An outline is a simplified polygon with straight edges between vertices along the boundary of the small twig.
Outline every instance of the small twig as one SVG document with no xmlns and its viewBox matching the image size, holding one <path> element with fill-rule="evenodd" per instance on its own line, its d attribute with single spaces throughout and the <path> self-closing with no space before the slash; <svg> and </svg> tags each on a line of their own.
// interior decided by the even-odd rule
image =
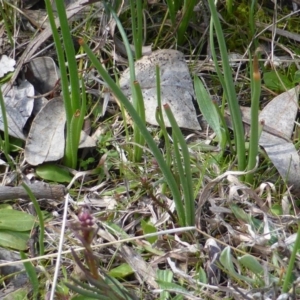
<svg viewBox="0 0 300 300">
<path fill-rule="evenodd" d="M 48 92 L 44 94 L 40 94 L 35 96 L 26 96 L 29 98 L 37 99 L 39 98 L 48 96 L 54 94 L 55 90 L 56 92 L 59 87 L 60 80 L 59 78 L 55 84 L 54 88 Z"/>
<path fill-rule="evenodd" d="M 145 189 L 148 194 L 148 195 L 155 203 L 156 204 L 163 209 L 169 214 L 171 218 L 174 223 L 177 223 L 177 220 L 174 214 L 173 213 L 169 208 L 164 202 L 160 202 L 157 197 L 153 194 L 153 191 L 151 186 L 148 182 L 147 179 L 142 179 L 141 181 L 142 185 Z"/>
<path fill-rule="evenodd" d="M 41 198 L 52 199 L 61 199 L 66 194 L 66 190 L 64 186 L 62 185 L 49 185 L 45 183 L 34 183 L 36 184 L 32 184 L 28 185 L 30 188 L 32 192 L 35 197 L 41 199 Z M 14 187 L 4 186 L 0 186 L 0 201 L 3 200 L 14 199 L 19 198 L 28 199 L 28 195 L 25 189 L 21 186 Z"/>
</svg>

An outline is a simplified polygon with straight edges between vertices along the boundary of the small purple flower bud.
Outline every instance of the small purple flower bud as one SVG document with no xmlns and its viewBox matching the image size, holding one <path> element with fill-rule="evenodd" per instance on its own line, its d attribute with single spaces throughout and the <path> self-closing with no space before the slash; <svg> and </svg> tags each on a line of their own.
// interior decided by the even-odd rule
<svg viewBox="0 0 300 300">
<path fill-rule="evenodd" d="M 94 226 L 93 217 L 88 210 L 84 208 L 78 215 L 78 220 L 82 223 L 80 224 L 84 227 Z"/>
</svg>

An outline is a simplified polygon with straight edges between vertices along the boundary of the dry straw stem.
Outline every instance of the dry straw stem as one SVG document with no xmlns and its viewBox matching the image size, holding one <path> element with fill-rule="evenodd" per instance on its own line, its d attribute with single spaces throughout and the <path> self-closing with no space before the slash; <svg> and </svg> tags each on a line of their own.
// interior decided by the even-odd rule
<svg viewBox="0 0 300 300">
<path fill-rule="evenodd" d="M 151 233 L 139 236 L 123 239 L 117 241 L 99 244 L 91 246 L 92 249 L 96 249 L 103 248 L 113 245 L 126 243 L 137 240 L 146 239 L 150 237 L 154 237 L 159 236 L 170 234 L 187 232 L 188 231 L 197 231 L 196 227 L 192 226 L 176 228 L 173 229 L 160 231 L 155 233 Z M 6 266 L 10 266 L 19 264 L 25 262 L 40 261 L 38 260 L 53 258 L 53 257 L 57 257 L 58 253 L 53 253 L 51 254 L 35 257 L 28 259 L 10 262 L 0 264 L 0 268 Z M 78 252 L 83 251 L 86 249 L 83 247 L 77 247 L 79 248 L 74 248 L 73 251 Z M 71 250 L 61 251 L 61 255 L 73 253 L 71 251 Z"/>
</svg>

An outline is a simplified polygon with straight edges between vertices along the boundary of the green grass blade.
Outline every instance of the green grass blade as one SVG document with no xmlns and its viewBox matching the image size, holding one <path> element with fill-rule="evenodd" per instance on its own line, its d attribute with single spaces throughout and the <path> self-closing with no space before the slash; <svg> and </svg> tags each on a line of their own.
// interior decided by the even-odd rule
<svg viewBox="0 0 300 300">
<path fill-rule="evenodd" d="M 4 143 L 2 143 L 3 145 L 4 154 L 5 156 L 7 161 L 11 168 L 14 168 L 14 165 L 9 155 L 10 151 L 10 145 L 8 129 L 8 123 L 7 119 L 6 110 L 4 99 L 2 94 L 1 85 L 0 88 L 0 104 L 2 116 L 4 131 Z"/>
<path fill-rule="evenodd" d="M 232 15 L 230 14 L 232 14 L 233 0 L 226 0 L 226 7 L 228 14 Z"/>
<path fill-rule="evenodd" d="M 81 40 L 80 43 L 90 60 L 104 80 L 110 88 L 117 98 L 124 106 L 138 127 L 140 131 L 156 159 L 158 164 L 160 167 L 165 179 L 167 182 L 173 196 L 177 210 L 178 215 L 179 219 L 179 224 L 183 226 L 185 223 L 185 217 L 184 212 L 182 207 L 181 196 L 176 182 L 172 173 L 165 162 L 163 157 L 160 151 L 152 137 L 148 131 L 143 120 L 140 117 L 136 110 L 120 89 L 114 81 L 108 74 L 90 48 Z"/>
<path fill-rule="evenodd" d="M 65 60 L 63 48 L 60 39 L 57 28 L 56 28 L 54 16 L 50 0 L 46 0 L 45 3 L 50 25 L 51 25 L 52 33 L 56 49 L 57 57 L 59 65 L 61 78 L 60 77 L 62 90 L 66 115 L 66 145 L 64 161 L 65 164 L 70 167 L 73 167 L 74 155 L 72 147 L 71 136 L 72 132 L 71 131 L 71 123 L 74 112 L 73 111 L 70 93 L 69 90 L 69 83 L 67 74 L 67 70 L 65 64 Z M 77 148 L 76 151 L 77 154 Z"/>
<path fill-rule="evenodd" d="M 39 222 L 39 227 L 40 225 L 39 232 L 39 252 L 40 256 L 43 256 L 44 254 L 44 235 L 45 229 L 43 215 L 41 211 L 40 207 L 34 195 L 29 187 L 24 183 L 22 183 L 22 187 L 23 186 L 32 202 L 36 212 Z"/>
<path fill-rule="evenodd" d="M 72 118 L 68 128 L 67 129 L 67 133 L 66 152 L 71 159 L 70 165 L 69 162 L 67 165 L 75 168 L 77 164 L 77 154 L 80 137 L 81 129 L 83 125 L 83 118 L 78 118 L 75 116 L 80 115 L 81 103 L 81 95 L 80 90 L 78 73 L 77 64 L 75 56 L 74 44 L 71 35 L 68 22 L 64 1 L 59 0 L 55 0 L 58 15 L 60 22 L 63 41 L 66 56 L 68 64 L 68 69 L 70 82 L 71 96 Z M 74 116 L 76 121 L 74 123 Z M 67 68 L 64 65 L 63 68 Z"/>
<path fill-rule="evenodd" d="M 39 291 L 39 282 L 35 268 L 32 264 L 31 262 L 23 262 L 24 267 L 31 283 L 33 291 L 32 299 L 38 299 Z M 22 260 L 24 260 L 28 258 L 24 252 L 20 251 L 20 256 Z"/>
<path fill-rule="evenodd" d="M 175 27 L 176 23 L 176 9 L 175 5 L 174 0 L 168 0 L 166 1 L 167 3 L 168 10 L 170 17 L 173 28 Z M 179 2 L 178 0 L 177 2 Z"/>
<path fill-rule="evenodd" d="M 249 24 L 251 37 L 255 40 L 253 40 L 254 45 L 254 49 L 257 49 L 258 47 L 258 42 L 256 38 L 255 37 L 255 26 L 256 28 L 255 21 L 255 10 L 257 2 L 256 0 L 251 0 L 251 3 L 249 17 Z"/>
<path fill-rule="evenodd" d="M 174 144 L 174 150 L 178 141 L 181 148 L 183 164 L 181 166 L 181 158 L 176 157 L 177 165 L 179 172 L 180 179 L 183 190 L 185 207 L 184 206 L 186 221 L 186 226 L 195 226 L 195 210 L 194 197 L 192 176 L 190 164 L 190 157 L 188 147 L 179 127 L 178 126 L 175 118 L 168 104 L 164 104 L 164 109 L 166 113 L 172 127 Z"/>
<path fill-rule="evenodd" d="M 288 268 L 286 273 L 283 285 L 282 290 L 283 293 L 287 293 L 292 283 L 291 280 L 292 276 L 295 266 L 296 257 L 298 252 L 300 248 L 300 221 L 298 224 L 298 228 L 296 240 L 294 244 L 292 252 L 290 257 L 289 260 Z"/>
<path fill-rule="evenodd" d="M 85 297 L 88 299 L 98 299 L 109 300 L 113 300 L 113 299 L 105 295 L 100 291 L 97 293 L 92 292 L 88 290 L 82 288 L 76 285 L 71 284 L 67 282 L 63 283 L 71 290 L 76 292 L 76 293 Z M 102 298 L 99 298 L 100 297 Z"/>
<path fill-rule="evenodd" d="M 173 137 L 173 146 L 174 150 L 175 160 L 173 163 L 175 171 L 174 170 L 174 174 L 176 171 L 176 177 L 179 178 L 180 184 L 183 192 L 183 196 L 184 202 L 187 198 L 188 200 L 190 197 L 185 170 L 183 166 L 184 162 L 183 164 L 182 158 L 179 147 L 179 143 L 176 134 L 173 134 L 172 139 Z M 185 210 L 186 221 L 186 223 L 188 219 L 187 218 L 186 207 L 182 208 Z"/>
<path fill-rule="evenodd" d="M 184 44 L 186 31 L 188 27 L 190 21 L 193 16 L 194 12 L 194 8 L 198 1 L 196 0 L 185 0 L 184 3 L 184 5 L 182 9 L 182 14 L 183 16 L 180 24 L 179 25 L 177 33 L 177 43 L 180 45 Z"/>
<path fill-rule="evenodd" d="M 7 5 L 4 0 L 4 3 L 0 5 L 0 16 L 1 16 L 4 23 L 4 27 L 8 37 L 10 43 L 12 48 L 14 47 L 14 43 L 13 36 L 10 29 L 9 23 L 8 21 L 9 17 L 6 12 L 5 14 L 3 7 L 5 6 L 3 5 Z M 8 11 L 7 9 L 6 11 Z"/>
<path fill-rule="evenodd" d="M 135 58 L 139 60 L 142 56 L 143 35 L 143 26 L 142 17 L 143 19 L 142 1 L 140 1 L 130 0 L 131 15 L 132 25 L 133 42 L 135 49 Z"/>
<path fill-rule="evenodd" d="M 158 104 L 156 114 L 156 120 L 160 127 L 161 128 L 161 132 L 164 138 L 165 144 L 165 152 L 166 150 L 165 159 L 166 163 L 169 168 L 171 167 L 171 146 L 167 130 L 165 124 L 163 115 L 162 110 L 161 94 L 160 75 L 160 70 L 158 65 L 156 65 L 156 82 L 157 96 L 157 100 Z M 164 185 L 163 183 L 162 189 L 162 193 L 165 193 L 166 187 L 165 183 Z"/>
<path fill-rule="evenodd" d="M 142 94 L 136 84 L 135 67 L 132 53 L 130 45 L 125 31 L 118 17 L 112 8 L 109 4 L 105 2 L 104 4 L 107 11 L 112 14 L 113 17 L 119 30 L 125 46 L 129 64 L 130 74 L 130 84 L 132 93 L 133 105 L 137 112 L 141 113 L 140 116 L 145 125 L 145 114 L 142 112 L 144 108 L 144 104 Z M 134 142 L 137 144 L 144 140 L 141 137 L 141 133 L 136 132 L 134 135 Z M 139 131 L 139 126 L 134 126 L 134 131 Z M 134 153 L 140 154 L 140 151 L 135 148 Z M 139 161 L 140 157 L 138 156 L 133 159 L 135 161 Z M 139 145 L 143 146 L 143 143 Z"/>
<path fill-rule="evenodd" d="M 259 70 L 259 64 L 257 54 L 255 54 L 253 61 L 253 67 L 252 64 L 250 69 L 251 75 L 251 126 L 250 137 L 249 152 L 248 165 L 247 167 L 248 171 L 252 170 L 256 164 L 256 158 L 258 154 L 260 130 L 259 129 L 259 103 L 261 91 L 261 76 Z M 252 184 L 253 180 L 253 172 L 247 174 L 245 179 L 247 183 Z"/>
<path fill-rule="evenodd" d="M 238 162 L 238 168 L 240 171 L 244 171 L 246 166 L 245 153 L 245 145 L 244 132 L 242 120 L 238 102 L 233 79 L 232 73 L 230 65 L 225 41 L 224 36 L 218 16 L 215 4 L 213 0 L 208 0 L 209 6 L 210 8 L 213 25 L 214 26 L 220 50 L 221 56 L 222 65 L 224 74 L 223 78 L 224 78 L 221 82 L 223 86 L 225 92 L 229 107 L 233 124 L 234 131 L 236 143 L 236 147 Z"/>
<path fill-rule="evenodd" d="M 141 133 L 137 124 L 134 124 L 134 140 L 135 142 L 133 154 L 133 161 L 138 162 L 140 162 L 142 157 L 143 152 L 141 147 L 139 146 L 144 146 L 145 142 L 143 135 Z M 135 80 L 134 85 L 135 93 L 138 100 L 137 100 L 139 104 L 137 108 L 138 109 L 138 113 L 141 119 L 144 123 L 145 125 L 144 119 L 145 121 L 145 111 L 143 97 L 141 89 L 139 83 Z"/>
<path fill-rule="evenodd" d="M 205 119 L 216 134 L 218 138 L 220 145 L 224 145 L 223 139 L 225 138 L 221 127 L 218 113 L 211 97 L 208 93 L 199 77 L 195 75 L 194 80 L 194 84 L 196 99 L 200 109 Z"/>
<path fill-rule="evenodd" d="M 55 0 L 58 15 L 61 27 L 61 30 L 66 57 L 67 58 L 69 74 L 71 90 L 71 102 L 73 114 L 76 110 L 81 108 L 80 91 L 78 73 L 77 64 L 75 56 L 75 52 L 74 45 L 71 35 L 67 17 L 66 12 L 65 2 L 60 0 Z"/>
</svg>

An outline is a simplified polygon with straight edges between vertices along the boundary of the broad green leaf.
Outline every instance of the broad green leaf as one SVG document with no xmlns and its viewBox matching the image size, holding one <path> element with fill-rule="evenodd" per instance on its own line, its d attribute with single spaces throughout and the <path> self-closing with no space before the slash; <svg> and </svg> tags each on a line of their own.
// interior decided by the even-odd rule
<svg viewBox="0 0 300 300">
<path fill-rule="evenodd" d="M 172 290 L 174 292 L 179 291 L 177 292 L 181 292 L 187 294 L 189 293 L 185 288 L 177 284 L 169 282 L 165 282 L 163 281 L 157 280 L 157 282 L 159 285 L 161 289 L 165 289 Z"/>
<path fill-rule="evenodd" d="M 173 279 L 173 273 L 169 270 L 157 270 L 157 281 L 165 283 L 166 282 L 171 283 Z M 160 300 L 168 300 L 170 295 L 171 294 L 167 291 L 163 291 L 160 295 Z M 163 284 L 160 284 L 159 282 L 159 286 L 163 289 Z"/>
<path fill-rule="evenodd" d="M 235 204 L 229 205 L 232 212 L 238 220 L 240 220 L 252 226 L 257 229 L 260 228 L 260 227 L 262 223 L 261 221 L 256 219 L 250 215 L 248 214 L 242 209 L 236 205 Z"/>
<path fill-rule="evenodd" d="M 162 256 L 166 253 L 156 248 L 154 248 L 148 245 L 144 244 L 142 248 L 143 248 L 143 250 L 148 252 L 159 256 Z"/>
<path fill-rule="evenodd" d="M 120 226 L 115 223 L 109 222 L 106 223 L 108 231 L 113 234 L 118 233 L 122 239 L 130 238 L 130 237 Z"/>
<path fill-rule="evenodd" d="M 251 278 L 241 275 L 235 271 L 235 268 L 232 261 L 231 251 L 229 246 L 227 246 L 221 253 L 220 257 L 220 261 L 230 276 L 234 277 L 235 280 L 237 280 L 251 284 L 255 283 L 256 281 Z"/>
<path fill-rule="evenodd" d="M 265 86 L 270 89 L 277 92 L 283 92 L 290 89 L 294 87 L 294 83 L 290 81 L 286 75 L 282 74 L 279 73 L 281 72 L 269 71 L 271 72 L 266 72 L 263 74 L 263 78 Z"/>
<path fill-rule="evenodd" d="M 183 300 L 184 299 L 182 295 L 176 295 L 176 296 L 171 299 L 173 300 Z"/>
<path fill-rule="evenodd" d="M 43 179 L 46 180 L 62 183 L 68 183 L 72 180 L 72 176 L 70 174 L 66 169 L 54 164 L 45 164 L 37 167 L 36 170 L 37 175 Z"/>
<path fill-rule="evenodd" d="M 271 211 L 274 215 L 279 216 L 283 214 L 283 210 L 281 205 L 279 204 L 275 204 L 271 206 Z"/>
<path fill-rule="evenodd" d="M 197 102 L 202 113 L 205 119 L 211 128 L 213 129 L 217 136 L 220 143 L 222 142 L 222 138 L 223 136 L 218 113 L 215 106 L 212 101 L 211 97 L 208 93 L 199 77 L 195 75 L 194 80 L 194 85 Z"/>
<path fill-rule="evenodd" d="M 294 75 L 293 82 L 295 84 L 299 84 L 300 82 L 300 70 L 297 70 Z"/>
<path fill-rule="evenodd" d="M 172 272 L 169 270 L 159 270 L 161 269 L 157 270 L 157 280 L 160 280 L 166 282 L 172 282 L 173 278 L 173 272 Z"/>
<path fill-rule="evenodd" d="M 13 74 L 13 72 L 8 72 L 10 73 L 7 73 L 4 77 L 0 78 L 0 84 L 2 84 L 9 81 Z"/>
<path fill-rule="evenodd" d="M 111 190 L 105 191 L 102 194 L 102 196 L 111 196 L 117 194 L 121 194 L 126 193 L 127 189 L 127 187 L 121 186 L 119 187 L 117 187 Z M 131 190 L 135 189 L 141 186 L 139 181 L 133 181 L 135 182 L 130 182 L 129 185 L 128 189 Z"/>
<path fill-rule="evenodd" d="M 108 275 L 113 277 L 116 278 L 124 278 L 129 275 L 133 274 L 134 272 L 129 264 L 125 263 L 122 264 L 115 268 L 110 270 L 108 274 Z"/>
<path fill-rule="evenodd" d="M 263 268 L 259 262 L 254 256 L 247 254 L 237 259 L 241 264 L 242 265 L 249 270 L 253 272 L 254 275 L 256 275 L 257 280 L 256 284 L 259 284 L 260 286 L 264 286 L 265 283 L 264 282 L 262 278 L 263 274 L 264 276 L 264 272 Z M 270 284 L 271 282 L 278 283 L 279 279 L 270 273 L 268 273 L 269 280 Z M 262 275 L 259 277 L 257 276 Z"/>
<path fill-rule="evenodd" d="M 207 276 L 205 270 L 201 267 L 199 271 L 199 281 L 206 284 L 208 283 Z"/>
<path fill-rule="evenodd" d="M 261 265 L 254 256 L 247 254 L 240 257 L 238 258 L 239 262 L 245 267 L 251 271 L 256 275 L 263 274 L 263 268 Z"/>
<path fill-rule="evenodd" d="M 5 209 L 13 209 L 11 205 L 4 203 L 2 204 L 0 204 L 0 210 Z"/>
<path fill-rule="evenodd" d="M 1 209 L 0 212 L 0 230 L 4 229 L 14 231 L 30 231 L 33 227 L 35 223 L 35 217 L 26 213 L 20 211 L 9 209 Z"/>
<path fill-rule="evenodd" d="M 242 221 L 247 224 L 250 225 L 253 230 L 259 232 L 257 233 L 261 233 L 263 232 L 264 224 L 262 221 L 255 218 L 248 214 L 242 209 L 236 205 L 235 204 L 229 205 L 232 212 L 238 220 Z M 277 237 L 276 235 L 271 233 L 271 237 L 270 242 L 269 240 L 270 245 L 271 245 L 277 241 Z M 268 224 L 271 226 L 271 232 L 272 232 L 272 225 Z"/>
<path fill-rule="evenodd" d="M 0 246 L 6 248 L 11 248 L 16 250 L 23 251 L 27 250 L 28 247 L 27 244 L 29 237 L 29 233 L 12 231 L 6 230 L 0 230 Z"/>
<path fill-rule="evenodd" d="M 156 233 L 157 231 L 156 227 L 150 223 L 143 220 L 142 219 L 141 224 L 143 231 L 144 234 Z M 146 238 L 148 242 L 150 242 L 152 244 L 156 242 L 157 240 L 157 236 L 152 236 L 154 237 L 150 237 Z"/>
<path fill-rule="evenodd" d="M 29 294 L 29 287 L 24 287 L 19 289 L 15 291 L 14 291 L 8 295 L 1 299 L 6 300 L 26 300 L 28 299 L 27 295 Z"/>
</svg>

